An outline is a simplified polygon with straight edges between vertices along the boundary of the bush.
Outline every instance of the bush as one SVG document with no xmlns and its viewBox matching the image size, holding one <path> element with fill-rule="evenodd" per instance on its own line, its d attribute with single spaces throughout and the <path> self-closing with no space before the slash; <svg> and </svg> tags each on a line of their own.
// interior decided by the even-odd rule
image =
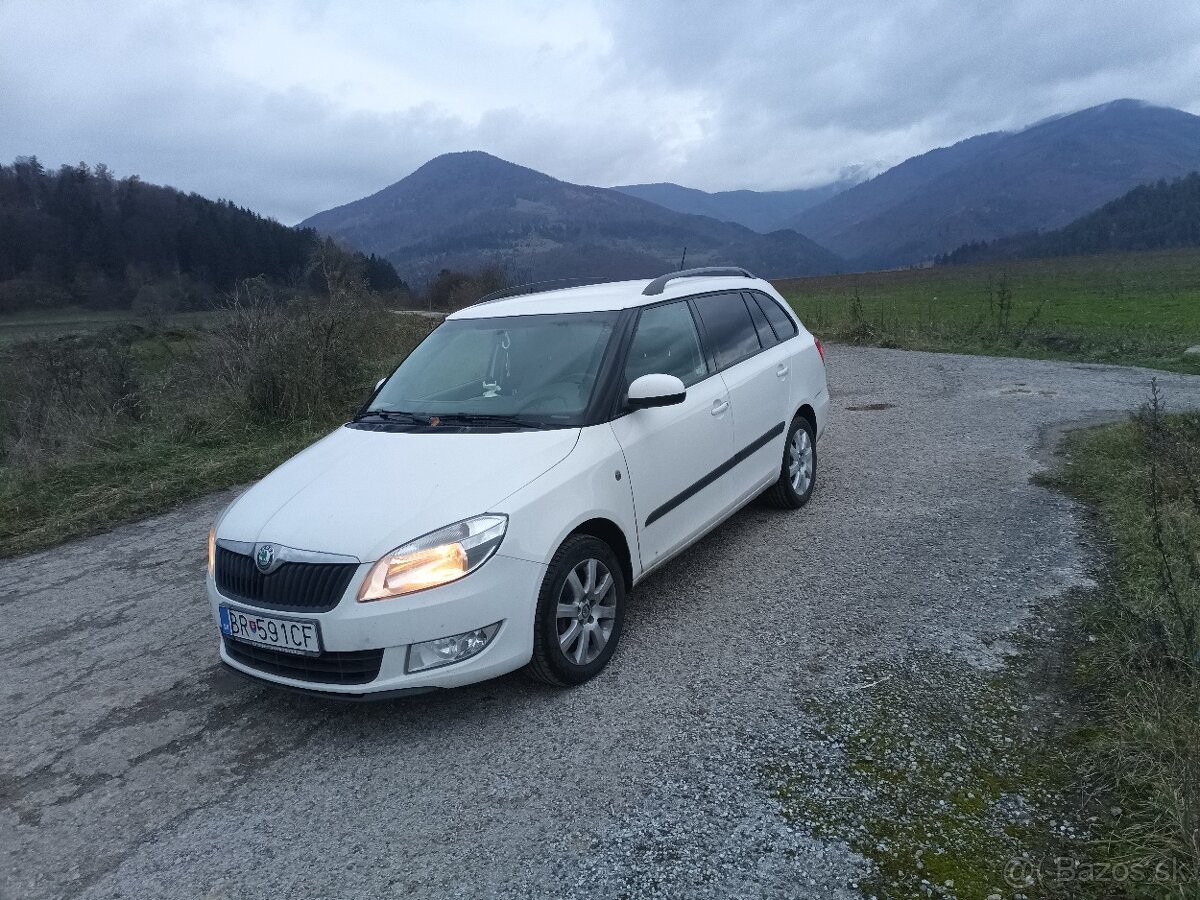
<svg viewBox="0 0 1200 900">
<path fill-rule="evenodd" d="M 13 468 L 36 469 L 56 459 L 76 456 L 103 443 L 123 427 L 138 422 L 143 414 L 143 383 L 137 371 L 129 339 L 116 331 L 101 334 L 24 342 L 10 351 L 0 374 L 0 461 Z"/>
<path fill-rule="evenodd" d="M 442 269 L 427 290 L 428 308 L 450 312 L 471 304 L 487 294 L 510 286 L 511 280 L 506 270 L 500 264 L 492 264 L 475 273 L 471 273 L 447 269 Z"/>
<path fill-rule="evenodd" d="M 210 428 L 234 421 L 259 424 L 313 422 L 344 416 L 365 397 L 379 370 L 379 362 L 394 345 L 400 320 L 365 292 L 336 292 L 323 297 L 288 296 L 258 278 L 241 282 L 221 310 L 219 324 L 189 365 L 177 375 L 176 386 L 199 402 L 184 414 L 194 420 L 198 415 Z"/>
</svg>

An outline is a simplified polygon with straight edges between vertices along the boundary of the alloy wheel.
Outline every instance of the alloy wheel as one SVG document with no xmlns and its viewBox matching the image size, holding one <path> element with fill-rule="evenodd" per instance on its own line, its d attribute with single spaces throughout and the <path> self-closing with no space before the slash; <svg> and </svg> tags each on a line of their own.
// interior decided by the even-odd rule
<svg viewBox="0 0 1200 900">
<path fill-rule="evenodd" d="M 612 634 L 616 613 L 617 594 L 612 574 L 603 561 L 589 557 L 577 564 L 568 575 L 559 594 L 557 609 L 557 629 L 560 648 L 567 659 L 577 665 L 586 665 L 596 658 L 603 650 Z"/>
<path fill-rule="evenodd" d="M 802 496 L 806 493 L 812 480 L 813 472 L 813 450 L 812 443 L 807 430 L 803 428 L 797 428 L 794 433 L 790 442 L 788 458 L 788 472 L 793 491 Z"/>
</svg>

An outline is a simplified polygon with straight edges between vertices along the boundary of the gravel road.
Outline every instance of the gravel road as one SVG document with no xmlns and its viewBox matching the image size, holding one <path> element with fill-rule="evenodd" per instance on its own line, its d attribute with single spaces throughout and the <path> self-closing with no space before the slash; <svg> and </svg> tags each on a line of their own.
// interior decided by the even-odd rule
<svg viewBox="0 0 1200 900">
<path fill-rule="evenodd" d="M 228 493 L 46 553 L 0 562 L 0 719 L 0 899 L 95 898 L 635 897 L 849 897 L 866 864 L 840 843 L 821 842 L 788 825 L 761 780 L 773 748 L 792 748 L 804 732 L 805 700 L 824 696 L 862 668 L 899 655 L 951 654 L 976 667 L 999 664 L 1009 635 L 1037 606 L 1084 579 L 1093 561 L 1080 543 L 1085 521 L 1073 502 L 1029 482 L 1046 460 L 1047 436 L 1064 424 L 1126 412 L 1146 399 L 1150 372 L 1125 368 L 833 347 L 828 365 L 834 401 L 813 502 L 798 515 L 753 506 L 644 583 L 633 595 L 622 648 L 602 678 L 569 693 L 540 688 L 517 677 L 386 705 L 340 705 L 278 693 L 221 671 L 202 585 L 205 534 Z M 1172 406 L 1200 405 L 1200 378 L 1158 374 Z"/>
</svg>

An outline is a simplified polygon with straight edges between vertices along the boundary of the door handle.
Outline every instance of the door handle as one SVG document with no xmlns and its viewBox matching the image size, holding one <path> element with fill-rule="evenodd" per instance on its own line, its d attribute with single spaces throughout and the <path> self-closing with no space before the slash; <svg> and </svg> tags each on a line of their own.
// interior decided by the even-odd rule
<svg viewBox="0 0 1200 900">
<path fill-rule="evenodd" d="M 781 363 L 777 368 L 776 375 L 781 378 L 785 378 L 789 371 L 789 367 Z"/>
<path fill-rule="evenodd" d="M 729 401 L 720 399 L 715 401 L 711 409 L 711 414 L 714 416 L 720 416 L 729 408 Z"/>
</svg>

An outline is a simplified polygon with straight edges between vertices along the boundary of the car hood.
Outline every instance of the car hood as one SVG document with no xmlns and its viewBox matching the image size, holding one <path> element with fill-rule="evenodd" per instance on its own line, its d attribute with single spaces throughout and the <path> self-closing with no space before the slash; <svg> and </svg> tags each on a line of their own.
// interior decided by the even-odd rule
<svg viewBox="0 0 1200 900">
<path fill-rule="evenodd" d="M 233 541 L 277 543 L 290 548 L 347 555 L 365 562 L 374 561 L 394 547 L 441 527 L 494 509 L 495 505 L 563 460 L 577 444 L 579 428 L 538 431 L 445 433 L 378 432 L 342 427 L 277 468 L 237 499 L 221 519 L 217 537 Z"/>
</svg>

